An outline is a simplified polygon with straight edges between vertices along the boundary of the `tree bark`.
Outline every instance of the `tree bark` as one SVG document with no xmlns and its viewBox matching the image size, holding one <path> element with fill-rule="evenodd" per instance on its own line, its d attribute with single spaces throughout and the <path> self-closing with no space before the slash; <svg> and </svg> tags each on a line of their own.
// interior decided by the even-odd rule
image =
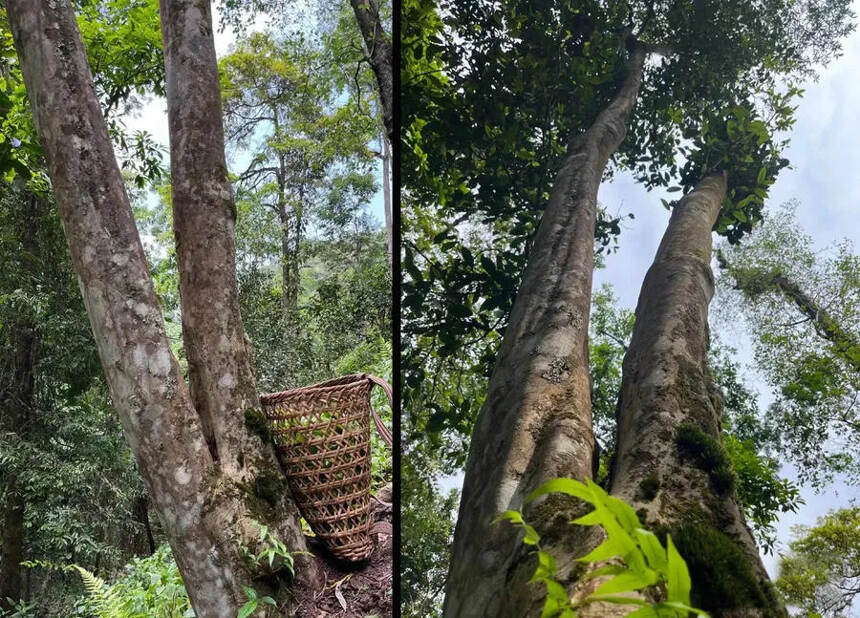
<svg viewBox="0 0 860 618">
<path fill-rule="evenodd" d="M 132 506 L 132 515 L 135 521 L 141 526 L 142 534 L 138 535 L 134 540 L 135 552 L 141 555 L 152 555 L 157 549 L 150 522 L 149 515 L 149 497 L 144 493 L 134 499 Z"/>
<path fill-rule="evenodd" d="M 236 507 L 249 519 L 264 520 L 292 550 L 305 552 L 306 547 L 297 509 L 284 482 L 271 440 L 252 432 L 247 424 L 248 414 L 259 414 L 259 403 L 250 347 L 241 319 L 235 265 L 234 232 L 236 209 L 226 166 L 220 89 L 212 26 L 211 3 L 207 0 L 160 0 L 169 123 L 174 224 L 180 281 L 183 334 L 191 382 L 191 393 L 198 413 L 212 433 L 206 436 L 220 469 L 235 486 L 252 486 L 256 490 L 277 480 L 279 496 L 262 496 L 264 504 L 237 503 Z M 298 579 L 307 585 L 318 580 L 317 564 L 300 555 L 297 559 Z"/>
<path fill-rule="evenodd" d="M 392 213 L 390 164 L 391 160 L 391 153 L 390 146 L 384 134 L 380 139 L 382 147 L 382 164 L 383 186 L 383 200 L 388 258 L 389 268 L 392 268 L 394 251 L 393 240 L 393 217 Z"/>
<path fill-rule="evenodd" d="M 523 616 L 523 606 L 514 598 L 532 598 L 538 591 L 523 580 L 506 581 L 518 561 L 524 560 L 519 535 L 510 526 L 490 524 L 496 515 L 507 509 L 519 509 L 528 493 L 546 480 L 558 477 L 591 478 L 595 446 L 591 418 L 587 347 L 593 266 L 593 249 L 597 194 L 604 168 L 625 137 L 627 120 L 638 95 L 646 50 L 636 43 L 628 59 L 627 74 L 615 97 L 587 131 L 574 138 L 558 175 L 534 242 L 490 383 L 487 397 L 473 432 L 443 609 L 445 618 L 511 615 Z M 526 512 L 541 534 L 548 534 L 559 511 Z"/>
<path fill-rule="evenodd" d="M 199 204 L 206 213 L 190 213 L 184 204 L 173 205 L 200 224 L 196 236 L 186 234 L 180 256 L 186 290 L 200 302 L 217 305 L 224 313 L 210 325 L 194 322 L 190 330 L 193 348 L 200 351 L 197 335 L 218 338 L 199 358 L 193 371 L 203 371 L 224 401 L 198 392 L 200 399 L 208 401 L 209 428 L 218 440 L 210 453 L 204 429 L 169 344 L 144 253 L 94 88 L 74 14 L 68 0 L 52 2 L 8 1 L 9 20 L 72 259 L 115 408 L 169 540 L 198 617 L 235 615 L 244 600 L 243 586 L 261 587 L 255 577 L 268 574 L 265 567 L 253 568 L 243 560 L 241 545 L 257 550 L 258 532 L 250 521 L 253 517 L 270 525 L 292 551 L 305 549 L 294 506 L 286 490 L 260 497 L 261 475 L 280 480 L 271 447 L 249 437 L 242 422 L 244 410 L 258 407 L 241 327 L 234 309 L 235 281 L 209 298 L 199 292 L 220 276 L 212 272 L 215 262 L 230 273 L 233 216 L 229 209 L 229 186 L 220 181 L 225 170 L 209 152 L 189 156 L 183 147 L 211 144 L 214 139 L 191 116 L 171 114 L 171 142 L 183 141 L 175 156 L 173 181 L 183 202 L 192 182 L 201 182 L 203 194 L 214 201 Z M 212 30 L 206 7 L 169 7 L 168 30 L 180 39 L 179 57 L 193 66 L 192 73 L 205 70 L 193 64 L 192 50 L 203 52 L 199 37 Z M 167 39 L 169 105 L 175 109 L 184 73 L 170 61 L 178 58 Z M 200 269 L 190 273 L 189 255 L 200 261 Z M 202 169 L 202 178 L 187 180 L 190 169 Z M 203 104 L 188 92 L 187 107 Z M 220 128 L 220 114 L 210 108 L 199 113 L 213 114 Z M 225 417 L 213 422 L 212 411 L 225 412 Z M 183 13 L 188 13 L 204 21 L 182 20 Z M 309 576 L 315 571 L 308 566 L 299 575 Z M 199 320 L 201 314 L 193 311 L 189 318 Z M 229 452 L 227 445 L 247 450 Z"/>
<path fill-rule="evenodd" d="M 395 139 L 393 121 L 393 63 L 392 44 L 381 23 L 379 13 L 379 0 L 350 0 L 368 55 L 369 62 L 376 78 L 383 112 L 383 121 L 390 144 Z"/>
<path fill-rule="evenodd" d="M 648 528 L 670 533 L 691 570 L 693 604 L 718 616 L 768 616 L 785 614 L 775 595 L 735 495 L 734 477 L 721 440 L 722 397 L 711 376 L 707 363 L 708 335 L 708 306 L 715 290 L 710 266 L 712 229 L 726 192 L 725 174 L 706 177 L 675 207 L 655 259 L 645 278 L 639 297 L 631 342 L 623 363 L 623 376 L 618 408 L 617 449 L 612 472 L 611 493 L 633 505 Z"/>
<path fill-rule="evenodd" d="M 238 304 L 233 239 L 236 212 L 226 168 L 220 94 L 209 3 L 189 0 L 162 0 L 160 4 L 166 76 L 171 163 L 173 214 L 179 277 L 184 347 L 188 358 L 191 393 L 214 457 L 226 471 L 242 478 L 244 465 L 237 459 L 252 446 L 245 441 L 245 431 L 235 431 L 236 426 L 242 426 L 246 409 L 258 407 L 255 380 L 246 346 Z"/>
</svg>

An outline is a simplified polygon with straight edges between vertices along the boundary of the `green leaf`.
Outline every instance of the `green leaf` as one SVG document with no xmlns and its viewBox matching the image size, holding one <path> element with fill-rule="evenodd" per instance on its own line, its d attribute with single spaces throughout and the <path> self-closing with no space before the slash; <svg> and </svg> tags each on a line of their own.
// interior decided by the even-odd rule
<svg viewBox="0 0 860 618">
<path fill-rule="evenodd" d="M 643 606 L 632 612 L 627 614 L 626 618 L 661 618 L 661 616 L 655 608 L 651 606 Z"/>
<path fill-rule="evenodd" d="M 523 542 L 527 545 L 537 545 L 540 540 L 540 537 L 536 530 L 531 526 L 524 523 L 523 526 L 525 530 L 526 534 Z"/>
<path fill-rule="evenodd" d="M 573 479 L 561 478 L 548 481 L 529 494 L 524 503 L 529 503 L 542 496 L 551 493 L 563 493 L 593 503 L 592 495 L 588 487 L 582 483 Z"/>
<path fill-rule="evenodd" d="M 623 554 L 622 548 L 619 545 L 614 539 L 608 538 L 589 553 L 582 557 L 577 559 L 578 562 L 597 562 L 609 559 Z"/>
<path fill-rule="evenodd" d="M 570 523 L 580 525 L 590 526 L 597 525 L 601 524 L 602 520 L 599 511 L 593 510 L 587 514 L 576 519 L 571 521 Z"/>
<path fill-rule="evenodd" d="M 582 577 L 585 579 L 591 579 L 606 575 L 617 575 L 628 571 L 629 569 L 621 565 L 615 564 L 611 564 L 599 568 L 593 571 L 587 573 Z"/>
<path fill-rule="evenodd" d="M 256 599 L 252 599 L 243 605 L 239 610 L 236 618 L 246 618 L 252 614 L 256 609 L 258 605 L 258 601 Z"/>
<path fill-rule="evenodd" d="M 670 535 L 667 535 L 667 553 L 668 563 L 667 600 L 680 603 L 689 604 L 691 584 L 690 576 L 685 562 L 678 552 L 672 540 Z"/>
<path fill-rule="evenodd" d="M 617 518 L 625 531 L 631 533 L 640 528 L 641 525 L 635 512 L 632 507 L 622 500 L 612 496 L 605 496 L 604 502 L 609 512 Z"/>
<path fill-rule="evenodd" d="M 522 515 L 519 511 L 513 510 L 507 510 L 496 517 L 493 521 L 494 524 L 503 521 L 508 521 L 515 524 L 524 524 L 524 521 Z"/>
<path fill-rule="evenodd" d="M 634 590 L 639 590 L 650 586 L 656 583 L 658 579 L 657 573 L 649 569 L 643 572 L 635 572 L 628 569 L 627 572 L 620 574 L 605 582 L 596 590 L 594 594 L 611 594 Z"/>
<path fill-rule="evenodd" d="M 539 564 L 529 583 L 532 583 L 550 578 L 555 575 L 557 568 L 555 558 L 550 554 L 542 551 L 538 551 L 537 554 Z"/>
<path fill-rule="evenodd" d="M 646 558 L 650 567 L 658 571 L 662 572 L 666 570 L 667 564 L 666 552 L 660 543 L 656 535 L 649 531 L 641 528 L 634 531 L 634 535 Z"/>
</svg>

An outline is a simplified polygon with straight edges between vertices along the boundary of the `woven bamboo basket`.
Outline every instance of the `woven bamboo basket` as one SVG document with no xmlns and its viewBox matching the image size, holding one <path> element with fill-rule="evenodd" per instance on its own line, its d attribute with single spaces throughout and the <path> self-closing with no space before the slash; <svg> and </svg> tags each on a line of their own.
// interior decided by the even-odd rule
<svg viewBox="0 0 860 618">
<path fill-rule="evenodd" d="M 393 406 L 391 387 L 382 379 L 366 374 L 356 374 L 309 386 L 261 396 L 261 405 L 271 427 L 273 438 L 281 459 L 290 488 L 302 514 L 317 536 L 336 557 L 346 561 L 354 562 L 366 559 L 372 552 L 370 504 L 371 471 L 370 424 L 371 417 L 379 433 L 390 449 L 392 442 L 391 435 L 370 405 L 370 393 L 374 385 L 382 386 Z"/>
</svg>

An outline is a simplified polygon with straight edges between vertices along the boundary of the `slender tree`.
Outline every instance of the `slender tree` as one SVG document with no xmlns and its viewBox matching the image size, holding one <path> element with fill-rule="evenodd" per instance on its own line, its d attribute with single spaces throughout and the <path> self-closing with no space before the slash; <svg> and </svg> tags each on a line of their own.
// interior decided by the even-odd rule
<svg viewBox="0 0 860 618">
<path fill-rule="evenodd" d="M 353 11 L 366 48 L 367 56 L 377 82 L 383 121 L 389 143 L 393 143 L 395 138 L 393 120 L 393 55 L 390 35 L 386 33 L 380 9 L 383 3 L 378 0 L 350 0 Z"/>
<path fill-rule="evenodd" d="M 242 546 L 255 550 L 259 535 L 252 521 L 263 521 L 294 551 L 305 550 L 297 511 L 285 486 L 270 444 L 250 429 L 259 418 L 256 389 L 236 298 L 232 237 L 235 213 L 224 161 L 219 95 L 209 3 L 163 2 L 161 6 L 171 138 L 174 212 L 183 307 L 183 330 L 191 377 L 190 391 L 172 353 L 133 216 L 92 81 L 73 10 L 68 2 L 12 2 L 8 3 L 9 20 L 62 221 L 115 408 L 171 544 L 196 612 L 201 616 L 234 614 L 244 599 L 243 586 L 265 586 L 260 578 L 278 572 L 282 565 L 254 566 L 243 559 Z M 315 563 L 299 556 L 296 578 L 303 584 L 315 580 Z M 268 583 L 282 593 L 287 589 L 270 576 Z"/>
</svg>

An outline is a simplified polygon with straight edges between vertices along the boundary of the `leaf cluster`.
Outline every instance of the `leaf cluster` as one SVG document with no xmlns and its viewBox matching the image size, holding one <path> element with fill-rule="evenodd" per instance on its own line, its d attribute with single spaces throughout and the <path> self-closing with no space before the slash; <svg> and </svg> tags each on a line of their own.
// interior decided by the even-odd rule
<svg viewBox="0 0 860 618">
<path fill-rule="evenodd" d="M 524 544 L 537 547 L 538 568 L 530 581 L 543 583 L 548 591 L 542 614 L 543 618 L 559 617 L 572 618 L 576 616 L 576 610 L 586 605 L 597 602 L 634 606 L 639 607 L 627 616 L 646 617 L 687 617 L 691 612 L 701 617 L 707 614 L 690 606 L 691 579 L 686 564 L 667 534 L 665 549 L 655 534 L 643 528 L 633 508 L 622 500 L 610 495 L 589 479 L 584 483 L 571 479 L 549 480 L 526 497 L 526 504 L 550 493 L 559 492 L 579 499 L 595 507 L 591 512 L 572 521 L 572 524 L 589 526 L 600 525 L 607 535 L 601 544 L 576 561 L 595 566 L 587 572 L 586 578 L 606 578 L 595 591 L 582 600 L 571 604 L 566 589 L 554 579 L 557 568 L 554 556 L 540 550 L 540 538 L 536 530 L 524 521 L 519 511 L 505 511 L 497 520 L 505 520 L 520 526 L 525 531 Z M 653 591 L 658 600 L 654 602 L 640 596 L 625 593 Z"/>
</svg>

